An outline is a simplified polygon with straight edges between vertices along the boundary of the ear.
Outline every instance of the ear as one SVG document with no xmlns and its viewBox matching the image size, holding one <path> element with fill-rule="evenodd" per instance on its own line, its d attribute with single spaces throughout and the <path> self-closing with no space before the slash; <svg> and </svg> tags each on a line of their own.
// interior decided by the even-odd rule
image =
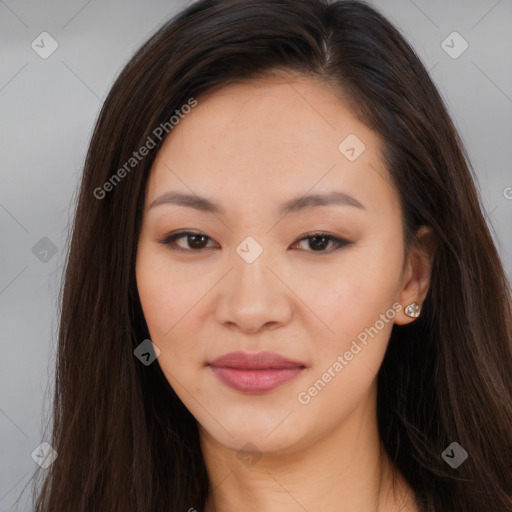
<svg viewBox="0 0 512 512">
<path fill-rule="evenodd" d="M 397 297 L 397 302 L 402 305 L 402 309 L 396 314 L 395 323 L 399 325 L 404 325 L 416 320 L 405 314 L 405 308 L 410 304 L 415 302 L 421 307 L 425 299 L 429 289 L 432 265 L 437 245 L 434 233 L 430 227 L 426 226 L 421 226 L 416 233 L 415 237 L 411 245 L 403 273 L 401 283 Z"/>
</svg>

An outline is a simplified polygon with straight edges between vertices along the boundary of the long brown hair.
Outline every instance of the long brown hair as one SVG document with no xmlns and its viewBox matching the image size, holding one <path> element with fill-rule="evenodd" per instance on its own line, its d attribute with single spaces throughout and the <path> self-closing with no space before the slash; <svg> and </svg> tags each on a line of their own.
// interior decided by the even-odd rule
<svg viewBox="0 0 512 512">
<path fill-rule="evenodd" d="M 440 96 L 419 58 L 400 34 L 378 11 L 361 1 L 293 0 L 199 0 L 165 24 L 140 48 L 119 75 L 101 109 L 86 158 L 62 288 L 52 432 L 48 440 L 59 456 L 47 470 L 35 500 L 35 512 L 148 511 L 202 511 L 210 485 L 201 453 L 196 420 L 177 397 L 157 363 L 145 367 L 132 352 L 149 335 L 139 302 L 135 277 L 135 259 L 146 185 L 151 166 L 168 130 L 158 139 L 154 129 L 164 125 L 184 105 L 235 80 L 250 79 L 274 70 L 289 70 L 318 78 L 336 86 L 357 116 L 380 136 L 387 169 L 401 199 L 407 247 L 420 225 L 431 226 L 437 242 L 429 292 L 418 320 L 407 326 L 395 325 L 378 378 L 378 419 L 381 438 L 389 457 L 413 489 L 423 512 L 512 512 L 512 323 L 510 289 L 500 259 L 485 221 L 468 157 Z M 440 455 L 455 440 L 468 452 L 468 460 L 453 470 Z M 148 144 L 148 136 L 156 144 L 145 157 L 132 163 L 133 152 Z"/>
</svg>

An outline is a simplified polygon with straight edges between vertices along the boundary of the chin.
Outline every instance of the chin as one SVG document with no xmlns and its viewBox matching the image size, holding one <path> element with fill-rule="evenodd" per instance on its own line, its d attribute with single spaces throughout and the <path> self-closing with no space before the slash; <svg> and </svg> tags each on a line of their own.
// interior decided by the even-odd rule
<svg viewBox="0 0 512 512">
<path fill-rule="evenodd" d="M 295 427 L 292 432 L 289 428 L 276 429 L 273 433 L 266 424 L 230 424 L 224 423 L 225 430 L 219 425 L 209 425 L 207 435 L 223 446 L 232 450 L 237 451 L 243 450 L 259 452 L 263 455 L 273 455 L 290 451 L 300 438 L 300 436 Z M 205 431 L 204 427 L 200 427 Z"/>
</svg>

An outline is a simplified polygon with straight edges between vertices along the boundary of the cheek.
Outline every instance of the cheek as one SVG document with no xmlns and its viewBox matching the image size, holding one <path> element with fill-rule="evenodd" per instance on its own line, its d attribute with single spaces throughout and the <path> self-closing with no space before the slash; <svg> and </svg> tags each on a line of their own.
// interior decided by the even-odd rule
<svg viewBox="0 0 512 512">
<path fill-rule="evenodd" d="M 173 360 L 184 359 L 188 353 L 194 350 L 194 341 L 192 336 L 179 336 L 180 330 L 187 322 L 187 318 L 210 286 L 197 275 L 194 276 L 182 271 L 175 265 L 169 265 L 169 261 L 161 251 L 156 251 L 141 242 L 137 255 L 136 272 L 137 287 L 142 308 L 152 341 L 161 349 L 160 363 L 165 359 L 161 356 L 172 356 Z"/>
<path fill-rule="evenodd" d="M 340 255 L 335 264 L 327 266 L 323 269 L 317 267 L 316 271 L 302 274 L 301 298 L 321 320 L 322 337 L 326 342 L 318 347 L 319 351 L 331 354 L 348 346 L 359 335 L 364 342 L 364 335 L 370 329 L 377 323 L 377 329 L 383 332 L 383 337 L 388 339 L 396 312 L 392 307 L 400 282 L 402 259 L 402 247 L 390 235 L 388 240 L 378 240 L 374 242 L 362 243 Z M 387 314 L 382 326 L 381 315 Z"/>
<path fill-rule="evenodd" d="M 385 354 L 398 307 L 394 302 L 401 269 L 400 248 L 388 251 L 398 257 L 388 258 L 374 248 L 367 247 L 352 258 L 347 258 L 325 284 L 325 294 L 312 296 L 312 307 L 330 328 L 318 341 L 315 348 L 315 360 L 307 382 L 301 387 L 297 400 L 314 419 L 315 428 L 321 429 L 326 410 L 330 411 L 333 421 L 341 421 L 360 404 L 374 382 Z"/>
</svg>

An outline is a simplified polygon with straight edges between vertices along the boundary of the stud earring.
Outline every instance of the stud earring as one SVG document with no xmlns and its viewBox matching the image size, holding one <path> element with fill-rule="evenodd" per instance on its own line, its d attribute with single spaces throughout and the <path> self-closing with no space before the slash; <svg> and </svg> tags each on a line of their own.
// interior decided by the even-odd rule
<svg viewBox="0 0 512 512">
<path fill-rule="evenodd" d="M 420 313 L 420 307 L 417 303 L 413 302 L 406 307 L 404 311 L 406 315 L 407 315 L 412 318 L 416 318 L 419 317 Z"/>
</svg>

